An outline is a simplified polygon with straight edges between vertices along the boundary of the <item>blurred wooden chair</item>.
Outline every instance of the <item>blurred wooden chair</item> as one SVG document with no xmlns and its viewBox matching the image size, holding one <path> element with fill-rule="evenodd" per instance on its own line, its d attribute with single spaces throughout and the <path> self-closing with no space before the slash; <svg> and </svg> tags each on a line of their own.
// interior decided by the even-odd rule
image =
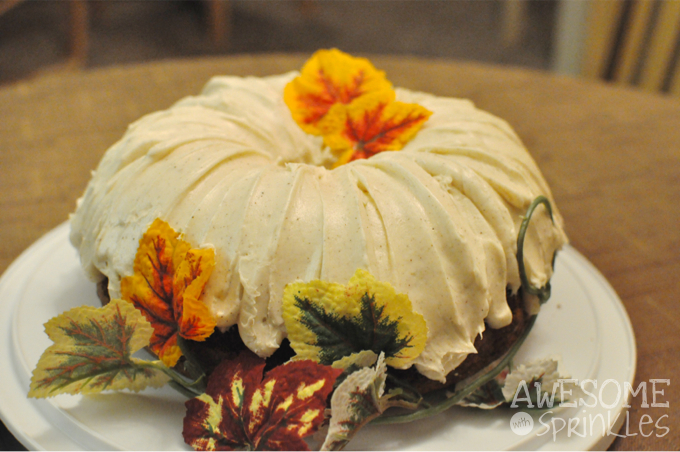
<svg viewBox="0 0 680 452">
<path fill-rule="evenodd" d="M 70 0 L 67 2 L 69 10 L 69 56 L 64 68 L 81 68 L 85 66 L 89 47 L 88 22 L 88 4 L 87 0 Z M 25 1 L 26 0 L 2 0 L 0 3 L 0 16 Z"/>
<path fill-rule="evenodd" d="M 91 16 L 101 16 L 105 14 L 107 3 L 103 1 L 90 2 L 86 0 L 67 0 L 63 2 L 68 8 L 68 57 L 66 62 L 50 67 L 49 71 L 79 69 L 85 67 L 87 63 L 90 41 L 89 29 Z M 208 33 L 213 44 L 218 48 L 226 48 L 229 42 L 231 23 L 231 3 L 227 0 L 208 0 L 206 14 Z M 26 1 L 27 0 L 0 0 L 0 16 Z"/>
<path fill-rule="evenodd" d="M 207 10 L 209 31 L 212 42 L 218 48 L 224 49 L 228 48 L 231 35 L 233 15 L 232 9 L 233 5 L 230 0 L 207 0 Z M 295 0 L 296 7 L 301 15 L 310 18 L 317 16 L 320 12 L 320 8 L 318 0 Z M 520 0 L 511 0 L 515 2 Z"/>
<path fill-rule="evenodd" d="M 501 3 L 501 43 L 504 48 L 513 48 L 518 46 L 522 41 L 525 35 L 528 24 L 528 0 L 506 0 Z"/>
<path fill-rule="evenodd" d="M 680 64 L 677 60 L 680 40 L 680 0 L 640 0 L 618 1 L 596 0 L 590 2 L 589 22 L 582 64 L 582 75 L 591 78 L 604 78 L 618 83 L 634 85 L 649 91 L 667 91 L 673 95 L 680 96 Z"/>
<path fill-rule="evenodd" d="M 0 4 L 0 15 L 1 15 L 8 11 L 18 4 L 24 0 L 3 0 Z"/>
<path fill-rule="evenodd" d="M 228 45 L 231 33 L 232 13 L 232 6 L 230 1 L 226 0 L 210 0 L 207 2 L 208 10 L 208 25 L 211 39 L 214 45 L 219 48 L 226 48 Z"/>
<path fill-rule="evenodd" d="M 77 68 L 81 68 L 86 66 L 89 48 L 89 17 L 87 0 L 69 0 L 69 32 L 70 52 L 68 65 Z"/>
</svg>

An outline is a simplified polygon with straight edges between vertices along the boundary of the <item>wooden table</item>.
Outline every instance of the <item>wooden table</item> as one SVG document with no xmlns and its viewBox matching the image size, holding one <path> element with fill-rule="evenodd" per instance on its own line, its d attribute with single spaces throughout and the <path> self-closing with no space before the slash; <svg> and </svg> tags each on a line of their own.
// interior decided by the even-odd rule
<svg viewBox="0 0 680 452">
<path fill-rule="evenodd" d="M 635 397 L 630 413 L 631 434 L 645 414 L 656 420 L 671 430 L 663 437 L 637 435 L 614 441 L 615 450 L 680 448 L 680 383 L 675 379 L 680 373 L 680 126 L 679 100 L 525 70 L 466 63 L 397 57 L 373 57 L 374 64 L 385 71 L 396 86 L 472 99 L 478 106 L 506 119 L 513 125 L 537 161 L 547 179 L 563 215 L 572 245 L 595 264 L 621 296 L 633 323 L 638 345 L 637 382 L 670 378 L 671 382 L 660 401 L 669 401 L 669 408 L 641 408 L 641 397 Z M 146 113 L 166 108 L 182 96 L 198 93 L 206 81 L 215 74 L 267 75 L 299 68 L 307 56 L 269 55 L 174 61 L 99 70 L 78 74 L 49 76 L 0 89 L 0 272 L 5 270 L 22 251 L 42 235 L 67 219 L 103 152 L 124 133 L 127 125 Z"/>
</svg>

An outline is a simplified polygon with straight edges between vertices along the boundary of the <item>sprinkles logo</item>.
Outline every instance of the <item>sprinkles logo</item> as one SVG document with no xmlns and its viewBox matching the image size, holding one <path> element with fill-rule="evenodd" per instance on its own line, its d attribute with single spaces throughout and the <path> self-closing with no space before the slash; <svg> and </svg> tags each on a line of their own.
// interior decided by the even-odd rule
<svg viewBox="0 0 680 452">
<path fill-rule="evenodd" d="M 535 435 L 539 437 L 550 434 L 554 443 L 560 438 L 582 437 L 616 437 L 641 436 L 645 438 L 653 435 L 659 438 L 666 436 L 670 431 L 668 424 L 669 414 L 659 409 L 669 408 L 670 404 L 665 398 L 665 387 L 670 386 L 670 379 L 653 379 L 641 381 L 636 388 L 628 382 L 620 383 L 612 378 L 600 383 L 596 380 L 557 379 L 544 384 L 540 381 L 531 381 L 529 385 L 524 379 L 520 381 L 510 404 L 510 398 L 505 398 L 512 408 L 521 408 L 534 410 L 538 423 Z M 524 411 L 518 411 L 509 419 L 512 432 L 520 436 L 526 436 L 534 431 L 534 420 L 530 414 Z M 637 396 L 641 399 L 639 409 L 656 409 L 631 420 L 631 403 Z"/>
</svg>

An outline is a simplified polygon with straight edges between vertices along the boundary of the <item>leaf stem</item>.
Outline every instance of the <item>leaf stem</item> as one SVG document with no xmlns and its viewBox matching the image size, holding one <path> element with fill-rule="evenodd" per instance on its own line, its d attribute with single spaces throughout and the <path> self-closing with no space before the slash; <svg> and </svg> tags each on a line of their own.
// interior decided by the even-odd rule
<svg viewBox="0 0 680 452">
<path fill-rule="evenodd" d="M 204 374 L 193 381 L 189 381 L 183 376 L 173 369 L 168 367 L 159 360 L 154 361 L 144 361 L 137 364 L 141 367 L 147 367 L 162 371 L 164 373 L 171 379 L 170 385 L 184 395 L 191 398 L 198 396 L 205 392 Z"/>
<path fill-rule="evenodd" d="M 521 224 L 517 241 L 517 252 L 516 257 L 523 290 L 530 294 L 538 297 L 541 303 L 545 303 L 550 298 L 551 292 L 550 280 L 542 287 L 534 287 L 529 281 L 526 272 L 523 253 L 524 249 L 524 241 L 531 218 L 536 208 L 541 204 L 545 206 L 554 224 L 554 219 L 550 202 L 545 196 L 541 195 L 532 201 Z M 553 267 L 554 265 L 555 255 L 553 255 Z"/>
<path fill-rule="evenodd" d="M 191 399 L 196 397 L 201 394 L 186 388 L 186 387 L 174 380 L 172 380 L 167 384 L 175 390 L 189 399 Z"/>
</svg>

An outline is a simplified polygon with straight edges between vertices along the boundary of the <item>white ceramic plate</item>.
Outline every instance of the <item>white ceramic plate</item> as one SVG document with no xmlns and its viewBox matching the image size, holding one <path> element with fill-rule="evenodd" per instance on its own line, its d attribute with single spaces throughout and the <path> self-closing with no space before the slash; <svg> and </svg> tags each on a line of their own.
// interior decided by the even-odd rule
<svg viewBox="0 0 680 452">
<path fill-rule="evenodd" d="M 43 324 L 51 318 L 73 307 L 87 304 L 99 306 L 94 286 L 82 273 L 76 253 L 68 241 L 68 224 L 63 224 L 35 243 L 14 262 L 0 280 L 0 354 L 3 364 L 0 369 L 0 415 L 11 432 L 28 448 L 71 450 L 95 449 L 158 450 L 188 449 L 181 436 L 185 398 L 169 388 L 143 391 L 139 394 L 123 393 L 103 394 L 89 397 L 62 395 L 50 399 L 36 400 L 27 398 L 31 372 L 42 353 L 51 343 L 44 333 Z M 551 356 L 561 356 L 563 367 L 573 378 L 597 380 L 600 388 L 607 379 L 615 380 L 622 388 L 624 382 L 633 383 L 636 360 L 635 342 L 630 321 L 620 300 L 601 274 L 582 256 L 570 246 L 558 255 L 553 283 L 553 296 L 543 308 L 531 333 L 515 360 L 520 363 Z M 615 437 L 602 432 L 600 418 L 615 426 L 611 429 L 615 433 L 624 420 L 626 397 L 617 397 L 616 384 L 606 384 L 601 397 L 608 409 L 588 398 L 584 399 L 590 406 L 556 409 L 542 417 L 550 431 L 538 420 L 546 411 L 529 411 L 535 426 L 527 435 L 519 436 L 510 429 L 510 418 L 518 411 L 508 408 L 489 411 L 456 407 L 432 418 L 408 424 L 366 427 L 349 445 L 352 449 L 425 450 L 583 449 L 606 448 Z M 553 426 L 561 426 L 560 419 L 581 421 L 570 434 L 566 428 L 554 436 Z M 593 432 L 588 423 L 595 418 Z"/>
</svg>

